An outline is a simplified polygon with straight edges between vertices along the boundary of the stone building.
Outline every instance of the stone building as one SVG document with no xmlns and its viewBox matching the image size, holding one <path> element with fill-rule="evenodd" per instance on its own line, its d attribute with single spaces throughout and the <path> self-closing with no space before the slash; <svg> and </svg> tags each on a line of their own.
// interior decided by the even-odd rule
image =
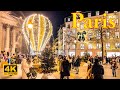
<svg viewBox="0 0 120 90">
<path fill-rule="evenodd" d="M 22 27 L 22 22 L 23 22 L 22 18 L 19 18 L 13 15 L 12 14 L 10 11 L 0 11 L 0 51 L 10 52 L 10 54 L 19 53 L 19 52 L 21 53 L 25 52 L 24 53 L 26 52 L 24 51 L 26 49 L 23 36 L 22 34 L 21 25 Z M 23 48 L 24 45 L 24 49 Z"/>
<path fill-rule="evenodd" d="M 58 52 L 60 52 L 57 54 L 62 54 L 64 53 L 66 55 L 78 55 L 83 56 L 84 53 L 87 52 L 92 56 L 97 56 L 95 55 L 101 56 L 102 54 L 101 47 L 101 45 L 102 47 L 100 38 L 101 36 L 98 29 L 86 29 L 82 26 L 84 26 L 84 22 L 83 24 L 82 22 L 77 24 L 78 26 L 78 28 L 77 29 L 73 29 L 72 26 L 72 18 L 70 17 L 66 17 L 68 18 L 65 18 L 64 26 L 60 27 L 59 31 L 58 32 L 58 36 L 59 48 Z M 106 10 L 107 15 L 107 19 L 110 18 L 115 18 L 116 20 L 116 27 L 112 29 L 106 30 L 107 29 L 103 29 L 104 33 L 102 34 L 104 34 L 103 38 L 103 43 L 104 55 L 109 57 L 110 56 L 115 56 L 113 55 L 120 56 L 120 22 L 119 24 L 120 18 L 120 12 L 113 11 L 115 12 L 111 13 L 108 13 Z M 103 17 L 103 13 L 101 16 L 97 10 L 96 15 L 92 16 L 91 13 L 88 13 L 88 16 L 84 18 L 88 18 L 93 19 Z M 84 34 L 85 38 L 84 42 L 83 40 L 79 41 L 78 39 L 79 35 L 78 37 L 78 32 L 81 33 L 85 32 L 87 34 Z M 76 39 L 76 43 L 75 41 Z"/>
</svg>

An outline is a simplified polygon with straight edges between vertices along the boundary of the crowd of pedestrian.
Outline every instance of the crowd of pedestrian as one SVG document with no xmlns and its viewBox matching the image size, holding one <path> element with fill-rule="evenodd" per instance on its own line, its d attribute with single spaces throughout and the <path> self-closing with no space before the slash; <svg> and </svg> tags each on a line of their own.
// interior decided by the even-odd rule
<svg viewBox="0 0 120 90">
<path fill-rule="evenodd" d="M 80 56 L 79 56 L 75 58 L 75 56 L 72 56 L 72 57 L 68 55 L 69 56 L 65 56 L 59 55 L 58 60 L 58 64 L 59 62 L 58 66 L 59 65 L 60 77 L 62 80 L 65 76 L 68 80 L 69 79 L 70 73 L 70 71 L 74 69 L 76 72 L 77 75 L 79 73 L 79 69 L 81 60 Z"/>
<path fill-rule="evenodd" d="M 87 79 L 103 79 L 104 71 L 103 65 L 110 64 L 112 71 L 113 78 L 114 77 L 116 77 L 116 70 L 118 67 L 117 63 L 120 63 L 120 57 L 104 57 L 104 60 L 102 60 L 102 57 L 95 56 L 94 58 L 91 56 L 89 56 L 87 61 L 88 67 L 87 71 L 88 73 Z M 64 56 L 60 55 L 58 61 L 59 61 L 59 65 L 60 69 L 59 68 L 60 72 L 60 78 L 63 79 L 65 77 L 67 77 L 68 80 L 70 75 L 70 70 L 73 70 L 73 68 L 76 72 L 76 74 L 79 74 L 79 69 L 82 59 L 82 57 L 78 56 L 77 57 L 73 56 L 72 57 L 70 56 Z"/>
<path fill-rule="evenodd" d="M 104 71 L 103 65 L 108 64 L 112 65 L 111 66 L 110 69 L 111 67 L 113 77 L 116 77 L 117 75 L 116 70 L 118 67 L 117 63 L 119 63 L 120 65 L 120 57 L 104 57 L 104 60 L 102 60 L 102 57 L 95 56 L 95 57 L 90 56 L 87 61 L 88 67 L 87 71 L 88 73 L 87 79 L 103 79 Z M 60 72 L 60 79 L 64 79 L 65 78 L 69 79 L 70 75 L 70 71 L 74 70 L 76 73 L 77 74 L 81 73 L 83 72 L 79 72 L 79 69 L 81 65 L 82 59 L 82 57 L 78 56 L 77 57 L 68 55 L 69 56 L 58 55 L 60 56 L 54 56 L 55 61 L 57 66 L 59 66 L 58 72 L 59 70 Z M 25 76 L 27 72 L 28 74 L 29 72 L 31 67 L 33 67 L 33 63 L 39 63 L 39 61 L 37 57 L 38 56 L 31 56 L 27 55 L 15 54 L 10 55 L 9 53 L 5 53 L 5 52 L 0 54 L 0 62 L 7 62 L 9 64 L 21 64 L 21 67 L 23 76 Z M 39 59 L 44 58 L 42 55 L 40 58 L 39 56 Z"/>
<path fill-rule="evenodd" d="M 21 66 L 22 74 L 22 78 L 25 79 L 29 78 L 30 76 L 30 72 L 34 70 L 32 69 L 33 67 L 33 63 L 36 64 L 34 63 L 38 63 L 38 61 L 37 56 L 32 56 L 21 54 L 14 54 L 10 55 L 9 52 L 4 52 L 0 54 L 0 60 L 1 66 L 3 69 L 3 64 L 19 64 Z"/>
</svg>

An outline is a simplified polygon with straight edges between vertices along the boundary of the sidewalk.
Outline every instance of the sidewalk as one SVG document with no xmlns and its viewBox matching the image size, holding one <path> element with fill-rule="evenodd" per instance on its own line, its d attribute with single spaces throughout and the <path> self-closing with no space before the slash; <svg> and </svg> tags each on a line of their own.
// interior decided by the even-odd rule
<svg viewBox="0 0 120 90">
<path fill-rule="evenodd" d="M 111 67 L 108 63 L 107 65 L 103 65 L 104 69 L 104 79 L 120 79 L 120 65 L 118 63 L 118 69 L 116 70 L 117 76 L 118 77 L 113 77 L 112 74 L 112 69 L 109 67 Z"/>
<path fill-rule="evenodd" d="M 85 79 L 87 74 L 87 66 L 84 66 L 84 63 L 82 63 L 79 69 L 79 74 L 76 74 L 75 70 L 71 70 L 70 75 L 70 79 Z M 21 65 L 18 65 L 18 75 L 12 76 L 4 76 L 3 69 L 4 68 L 0 68 L 0 79 L 21 79 L 22 78 L 22 74 Z M 53 74 L 49 75 L 48 75 L 47 79 L 60 79 L 60 72 L 54 72 Z M 44 74 L 37 74 L 37 78 L 35 79 L 42 79 L 43 75 Z"/>
<path fill-rule="evenodd" d="M 79 74 L 76 74 L 75 70 L 71 70 L 70 75 L 70 79 L 86 79 L 87 73 L 87 66 L 83 63 L 82 63 L 79 69 Z M 103 65 L 104 69 L 104 79 L 120 79 L 120 65 L 118 64 L 119 65 L 117 71 L 117 77 L 113 77 L 112 75 L 112 71 L 109 64 L 105 64 L 107 65 Z M 21 79 L 22 76 L 21 65 L 18 65 L 18 75 L 12 76 L 4 76 L 3 69 L 4 68 L 0 68 L 0 79 Z M 60 79 L 60 72 L 54 72 L 54 73 L 50 75 L 49 74 L 47 79 Z M 37 74 L 37 78 L 35 79 L 41 79 L 43 76 L 43 74 Z"/>
<path fill-rule="evenodd" d="M 79 69 L 79 74 L 76 74 L 76 72 L 73 68 L 70 72 L 70 79 L 86 79 L 87 73 L 87 67 L 85 63 L 81 63 L 81 65 Z M 57 72 L 53 73 L 53 74 L 56 79 L 60 79 L 60 72 Z"/>
</svg>

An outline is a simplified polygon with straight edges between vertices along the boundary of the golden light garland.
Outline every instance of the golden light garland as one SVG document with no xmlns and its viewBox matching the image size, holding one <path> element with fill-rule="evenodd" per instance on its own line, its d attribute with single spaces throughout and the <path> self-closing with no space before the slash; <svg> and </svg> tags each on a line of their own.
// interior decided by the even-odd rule
<svg viewBox="0 0 120 90">
<path fill-rule="evenodd" d="M 27 44 L 28 46 L 29 44 L 29 38 L 30 40 L 30 48 L 32 53 L 35 54 L 37 52 L 39 53 L 44 50 L 44 49 L 46 45 L 49 41 L 51 36 L 52 36 L 52 33 L 53 29 L 52 24 L 48 18 L 43 15 L 37 14 L 33 14 L 29 16 L 24 20 L 22 27 L 22 31 Z M 28 25 L 31 25 L 31 27 L 28 27 Z"/>
</svg>

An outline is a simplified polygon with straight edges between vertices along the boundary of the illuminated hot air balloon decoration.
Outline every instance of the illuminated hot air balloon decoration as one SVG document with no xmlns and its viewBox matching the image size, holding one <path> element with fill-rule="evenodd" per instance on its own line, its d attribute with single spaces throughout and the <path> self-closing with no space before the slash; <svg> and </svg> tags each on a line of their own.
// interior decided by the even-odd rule
<svg viewBox="0 0 120 90">
<path fill-rule="evenodd" d="M 30 48 L 30 53 L 32 54 L 36 54 L 36 52 L 39 53 L 44 50 L 46 45 L 49 41 L 52 35 L 53 28 L 52 25 L 51 21 L 46 17 L 43 15 L 37 14 L 33 14 L 29 16 L 24 20 L 22 27 L 22 30 L 25 40 L 28 46 L 29 44 Z"/>
</svg>

